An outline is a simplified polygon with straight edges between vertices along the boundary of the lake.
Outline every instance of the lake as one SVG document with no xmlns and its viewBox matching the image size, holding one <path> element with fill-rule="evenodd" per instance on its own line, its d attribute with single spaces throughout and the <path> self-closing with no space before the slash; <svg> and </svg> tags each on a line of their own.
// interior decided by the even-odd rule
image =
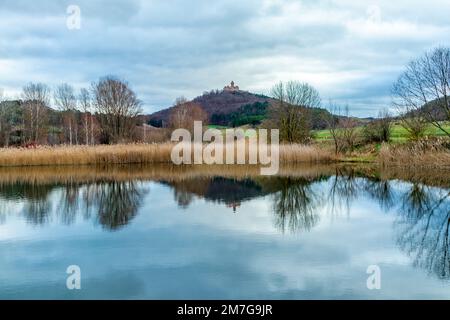
<svg viewBox="0 0 450 320">
<path fill-rule="evenodd" d="M 450 177 L 448 171 L 385 169 L 364 165 L 331 166 L 302 166 L 282 168 L 277 177 L 261 177 L 258 169 L 241 166 L 225 167 L 120 166 L 104 168 L 97 167 L 13 168 L 0 170 L 0 298 L 5 299 L 383 299 L 450 299 Z M 81 290 L 69 290 L 66 285 L 68 267 L 73 265 L 80 267 Z M 374 266 L 378 271 L 379 289 L 369 288 L 367 283 Z"/>
</svg>

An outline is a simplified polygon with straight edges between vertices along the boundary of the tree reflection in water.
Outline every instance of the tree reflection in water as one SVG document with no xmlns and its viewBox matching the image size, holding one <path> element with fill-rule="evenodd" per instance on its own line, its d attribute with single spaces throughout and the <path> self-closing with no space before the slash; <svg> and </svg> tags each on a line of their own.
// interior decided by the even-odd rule
<svg viewBox="0 0 450 320">
<path fill-rule="evenodd" d="M 47 223 L 49 221 L 49 217 L 48 213 L 51 208 L 51 203 L 48 198 L 50 193 L 55 188 L 52 186 L 42 186 L 36 187 L 35 185 L 24 183 L 16 183 L 12 184 L 0 184 L 0 194 L 1 198 L 7 201 L 23 201 L 23 206 L 21 213 L 28 222 L 35 225 L 39 225 Z M 2 208 L 0 215 L 3 217 L 8 213 Z"/>
<path fill-rule="evenodd" d="M 310 181 L 303 179 L 279 178 L 273 182 L 275 187 L 278 191 L 273 195 L 273 210 L 275 214 L 275 225 L 281 232 L 285 233 L 287 228 L 293 233 L 301 231 L 309 231 L 319 222 L 319 216 L 316 209 L 319 205 L 321 201 L 321 197 L 312 190 Z"/>
<path fill-rule="evenodd" d="M 52 211 L 51 200 L 57 201 L 56 214 L 62 223 L 70 225 L 76 221 L 77 214 L 81 212 L 84 219 L 89 219 L 95 211 L 99 223 L 108 230 L 115 230 L 129 223 L 136 215 L 140 206 L 144 196 L 148 191 L 137 182 L 133 181 L 112 181 L 85 185 L 70 182 L 62 185 L 47 185 L 25 184 L 0 185 L 0 196 L 6 200 L 13 200 L 20 199 L 24 204 L 21 213 L 29 223 L 36 225 L 42 225 L 48 223 L 52 218 Z M 0 216 L 4 216 L 5 212 L 1 211 Z"/>
<path fill-rule="evenodd" d="M 409 190 L 401 196 L 402 201 L 401 210 L 399 210 L 399 216 L 395 224 L 398 244 L 414 261 L 414 265 L 425 269 L 443 279 L 450 279 L 450 247 L 449 238 L 450 216 L 450 193 L 443 190 L 437 190 L 433 188 L 417 184 L 413 184 Z"/>
<path fill-rule="evenodd" d="M 115 230 L 127 224 L 136 216 L 145 192 L 145 189 L 139 188 L 136 182 L 129 181 L 127 182 L 111 182 L 97 185 L 94 192 L 98 211 L 98 222 L 104 227 L 110 230 Z"/>
<path fill-rule="evenodd" d="M 335 175 L 331 177 L 331 184 L 327 199 L 327 203 L 329 207 L 329 212 L 333 217 L 342 215 L 344 211 L 348 217 L 350 210 L 351 204 L 358 196 L 359 186 L 355 177 L 353 170 L 344 170 L 337 168 Z"/>
<path fill-rule="evenodd" d="M 395 197 L 394 193 L 392 189 L 391 182 L 387 180 L 375 179 L 366 179 L 364 185 L 364 190 L 370 197 L 378 202 L 381 208 L 385 211 L 389 210 L 395 206 Z"/>
<path fill-rule="evenodd" d="M 62 223 L 69 225 L 75 222 L 78 213 L 79 207 L 79 199 L 80 185 L 74 182 L 70 182 L 65 184 L 61 191 L 62 193 L 61 197 L 60 197 L 57 211 L 61 217 Z"/>
</svg>

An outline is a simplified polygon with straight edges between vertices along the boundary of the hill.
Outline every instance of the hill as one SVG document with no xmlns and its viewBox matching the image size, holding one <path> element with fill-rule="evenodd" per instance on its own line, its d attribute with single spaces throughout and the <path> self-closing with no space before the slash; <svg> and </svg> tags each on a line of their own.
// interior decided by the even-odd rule
<svg viewBox="0 0 450 320">
<path fill-rule="evenodd" d="M 215 90 L 204 94 L 191 101 L 201 106 L 208 115 L 210 124 L 215 125 L 235 127 L 248 124 L 255 125 L 260 124 L 263 120 L 267 118 L 268 108 L 275 100 L 267 96 L 237 89 L 229 89 L 239 87 L 230 86 L 225 87 L 223 91 Z M 159 111 L 148 116 L 148 124 L 157 127 L 162 127 L 167 125 L 171 113 L 174 107 L 172 107 Z M 311 109 L 312 129 L 321 129 L 325 128 L 326 124 L 324 120 L 329 113 L 326 109 L 316 108 Z"/>
<path fill-rule="evenodd" d="M 268 105 L 272 102 L 271 98 L 263 95 L 255 94 L 246 91 L 238 90 L 213 90 L 215 91 L 207 92 L 191 101 L 201 106 L 208 115 L 211 124 L 224 125 L 230 125 L 234 118 L 239 114 L 244 114 L 247 116 L 264 116 L 266 113 Z M 174 107 L 171 107 L 154 113 L 149 116 L 149 124 L 160 127 L 165 126 L 168 122 L 171 112 Z"/>
<path fill-rule="evenodd" d="M 450 120 L 448 117 L 448 115 L 444 109 L 445 102 L 444 98 L 439 98 L 441 99 L 436 99 L 425 104 L 420 108 L 418 110 L 414 110 L 410 111 L 405 115 L 408 116 L 412 116 L 416 114 L 428 114 L 432 115 L 435 120 L 440 121 L 446 121 Z"/>
</svg>

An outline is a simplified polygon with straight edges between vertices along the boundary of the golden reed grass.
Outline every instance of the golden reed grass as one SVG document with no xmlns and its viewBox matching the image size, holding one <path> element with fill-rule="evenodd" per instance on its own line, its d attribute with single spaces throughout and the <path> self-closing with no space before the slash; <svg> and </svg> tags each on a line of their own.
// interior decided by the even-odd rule
<svg viewBox="0 0 450 320">
<path fill-rule="evenodd" d="M 13 148 L 6 148 L 0 149 L 0 166 L 32 166 L 55 165 L 82 165 L 133 164 L 158 163 L 171 163 L 171 153 L 174 143 L 162 143 L 160 144 L 124 144 L 112 145 L 78 146 L 39 147 L 35 149 Z M 333 161 L 333 154 L 314 146 L 294 145 L 280 145 L 280 163 L 305 163 L 328 162 Z M 248 148 L 246 148 L 246 159 L 248 159 Z"/>
<path fill-rule="evenodd" d="M 438 139 L 425 139 L 405 144 L 395 145 L 389 145 L 385 144 L 381 147 L 378 158 L 379 163 L 384 166 L 402 166 L 415 167 L 446 168 L 450 168 L 450 149 L 447 147 L 450 145 L 448 141 L 439 137 Z"/>
</svg>

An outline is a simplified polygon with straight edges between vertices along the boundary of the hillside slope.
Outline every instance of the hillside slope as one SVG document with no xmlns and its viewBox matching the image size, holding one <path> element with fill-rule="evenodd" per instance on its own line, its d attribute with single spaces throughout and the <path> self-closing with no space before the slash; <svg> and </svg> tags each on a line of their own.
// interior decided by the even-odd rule
<svg viewBox="0 0 450 320">
<path fill-rule="evenodd" d="M 234 90 L 230 91 L 226 90 L 216 90 L 202 95 L 192 100 L 192 102 L 199 104 L 205 111 L 208 115 L 210 124 L 228 126 L 239 126 L 247 124 L 258 124 L 267 117 L 268 108 L 275 100 L 269 97 L 262 95 L 240 90 Z M 174 107 L 171 107 L 152 114 L 147 117 L 149 124 L 159 127 L 166 126 L 169 121 L 170 115 Z M 311 109 L 311 125 L 313 129 L 322 129 L 326 127 L 326 123 L 324 119 L 330 114 L 326 109 L 318 108 Z"/>
<path fill-rule="evenodd" d="M 248 105 L 253 105 L 257 103 L 262 104 L 269 104 L 274 100 L 266 96 L 255 94 L 245 91 L 238 90 L 234 91 L 228 91 L 225 90 L 221 91 L 212 91 L 196 98 L 191 101 L 198 104 L 199 104 L 208 115 L 211 123 L 226 125 L 218 119 L 226 119 L 222 115 L 227 115 L 241 111 L 241 107 Z M 149 117 L 151 125 L 161 126 L 167 124 L 171 112 L 174 107 L 171 107 L 152 114 Z"/>
</svg>

